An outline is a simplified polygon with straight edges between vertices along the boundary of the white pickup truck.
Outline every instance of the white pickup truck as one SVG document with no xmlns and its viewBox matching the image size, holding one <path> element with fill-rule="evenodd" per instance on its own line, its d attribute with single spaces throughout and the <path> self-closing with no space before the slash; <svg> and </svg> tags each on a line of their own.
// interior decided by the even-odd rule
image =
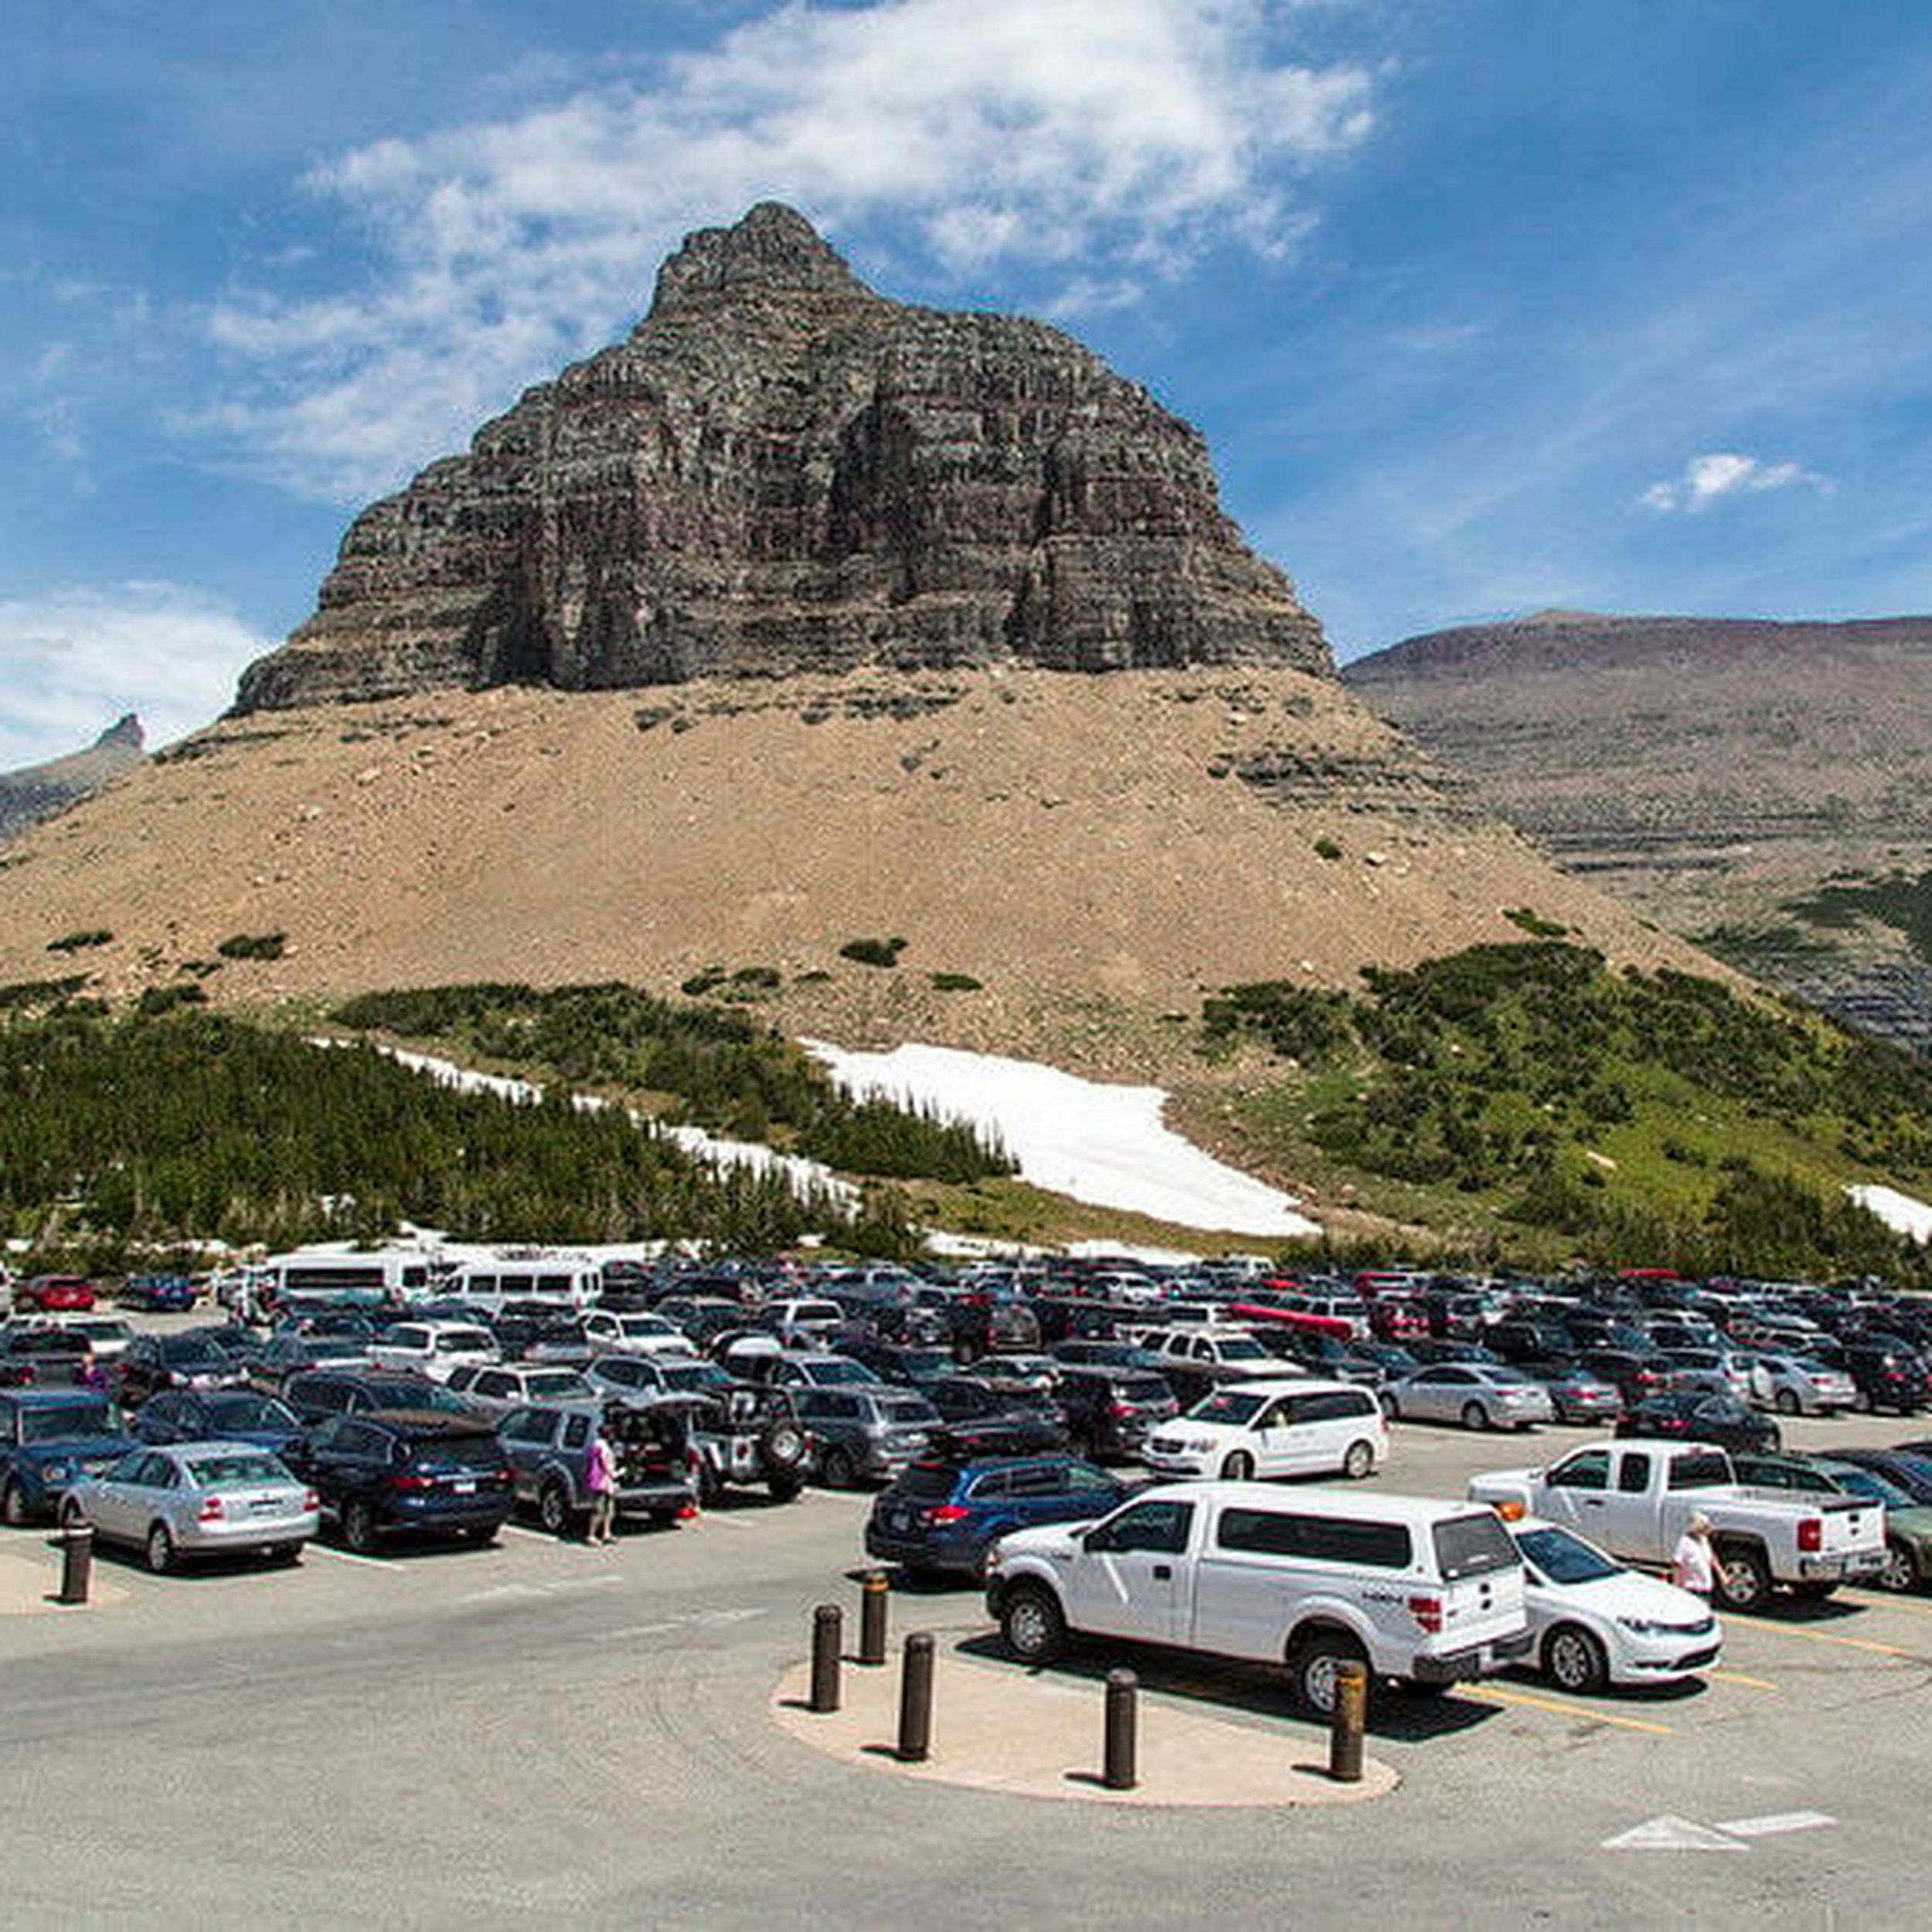
<svg viewBox="0 0 1932 1932">
<path fill-rule="evenodd" d="M 1584 1446 L 1550 1465 L 1490 1472 L 1471 1480 L 1468 1496 L 1492 1504 L 1514 1504 L 1529 1514 L 1577 1529 L 1619 1559 L 1652 1567 L 1668 1566 L 1691 1515 L 1702 1512 L 1712 1524 L 1717 1600 L 1725 1607 L 1743 1612 L 1762 1607 L 1777 1584 L 1815 1597 L 1829 1594 L 1840 1583 L 1878 1576 L 1886 1560 L 1883 1506 L 1855 1496 L 1792 1495 L 1740 1485 L 1726 1451 L 1715 1446 L 1632 1439 Z"/>
<path fill-rule="evenodd" d="M 1430 1689 L 1496 1672 L 1529 1649 L 1523 1570 L 1517 1549 L 1495 1512 L 1469 1505 L 1363 1491 L 1290 1490 L 1255 1482 L 1208 1481 L 1150 1488 L 1096 1522 L 1037 1527 L 1002 1535 L 988 1557 L 988 1602 L 1012 1651 L 1027 1663 L 1049 1662 L 1076 1635 L 1121 1638 L 1285 1666 L 1297 1703 L 1310 1715 L 1325 1718 L 1332 1710 L 1337 1663 L 1347 1658 L 1365 1661 L 1372 1675 Z"/>
</svg>

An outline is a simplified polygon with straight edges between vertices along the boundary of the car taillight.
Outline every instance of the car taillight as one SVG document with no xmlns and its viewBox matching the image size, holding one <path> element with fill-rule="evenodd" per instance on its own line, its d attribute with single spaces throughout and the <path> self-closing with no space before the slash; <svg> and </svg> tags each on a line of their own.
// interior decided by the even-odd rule
<svg viewBox="0 0 1932 1932">
<path fill-rule="evenodd" d="M 1130 1419 L 1138 1413 L 1131 1403 L 1117 1400 L 1109 1405 L 1108 1413 L 1112 1418 L 1121 1420 Z"/>
<path fill-rule="evenodd" d="M 218 1495 L 212 1495 L 204 1499 L 199 1512 L 199 1520 L 204 1522 L 219 1521 L 225 1517 L 225 1507 L 222 1498 Z"/>
<path fill-rule="evenodd" d="M 318 1493 L 311 1488 L 304 1492 L 302 1507 L 304 1512 L 315 1512 L 320 1509 L 320 1501 Z"/>
<path fill-rule="evenodd" d="M 1814 1518 L 1802 1519 L 1797 1528 L 1797 1546 L 1800 1551 L 1815 1553 L 1821 1549 L 1823 1526 L 1821 1519 Z"/>
<path fill-rule="evenodd" d="M 962 1505 L 948 1504 L 929 1509 L 926 1512 L 926 1519 L 929 1525 L 937 1526 L 954 1523 L 965 1519 L 971 1512 Z"/>
<path fill-rule="evenodd" d="M 434 1479 L 428 1475 L 409 1472 L 396 1472 L 389 1477 L 389 1485 L 392 1488 L 401 1492 L 418 1492 L 428 1490 L 434 1487 Z"/>
<path fill-rule="evenodd" d="M 1443 1603 L 1439 1597 L 1427 1596 L 1411 1596 L 1407 1600 L 1407 1608 L 1421 1631 L 1427 1634 L 1440 1634 L 1443 1626 Z"/>
</svg>

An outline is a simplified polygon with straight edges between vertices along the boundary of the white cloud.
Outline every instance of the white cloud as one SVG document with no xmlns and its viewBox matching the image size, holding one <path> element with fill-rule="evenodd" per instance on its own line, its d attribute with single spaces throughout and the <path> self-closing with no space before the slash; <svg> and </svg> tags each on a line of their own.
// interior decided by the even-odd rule
<svg viewBox="0 0 1932 1932">
<path fill-rule="evenodd" d="M 0 714 L 0 770 L 35 764 L 83 747 L 124 713 L 138 712 L 151 750 L 206 723 L 227 707 L 241 666 L 275 642 L 253 632 L 226 607 L 186 586 L 134 581 L 107 590 L 70 588 L 0 601 L 0 662 L 7 665 L 9 699 Z"/>
<path fill-rule="evenodd" d="M 1761 493 L 1801 485 L 1828 492 L 1828 481 L 1793 462 L 1765 463 L 1753 457 L 1731 452 L 1710 452 L 1690 458 L 1679 478 L 1651 485 L 1638 499 L 1644 506 L 1662 513 L 1698 512 L 1725 497 Z"/>
<path fill-rule="evenodd" d="M 1053 307 L 1091 291 L 1104 302 L 1182 270 L 1202 247 L 1231 241 L 1270 257 L 1291 247 L 1311 218 L 1291 192 L 1294 175 L 1352 148 L 1370 129 L 1369 77 L 1358 66 L 1296 65 L 1271 57 L 1275 6 L 1256 0 L 883 0 L 863 9 L 788 4 L 662 66 L 650 87 L 604 82 L 515 117 L 369 144 L 315 170 L 306 186 L 372 237 L 379 259 L 372 287 L 320 299 L 238 294 L 213 311 L 211 333 L 236 362 L 240 398 L 198 419 L 280 480 L 314 494 L 353 497 L 390 484 L 512 399 L 520 385 L 607 339 L 644 305 L 654 264 L 684 230 L 770 197 L 794 202 L 837 235 L 875 223 L 956 284 L 1000 262 L 1043 275 Z"/>
</svg>

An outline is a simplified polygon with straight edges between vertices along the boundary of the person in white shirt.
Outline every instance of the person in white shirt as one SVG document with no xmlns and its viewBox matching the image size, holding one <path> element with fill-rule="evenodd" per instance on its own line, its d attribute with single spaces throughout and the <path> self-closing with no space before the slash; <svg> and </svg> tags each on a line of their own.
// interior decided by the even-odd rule
<svg viewBox="0 0 1932 1932">
<path fill-rule="evenodd" d="M 1708 1601 L 1713 1594 L 1715 1579 L 1713 1557 L 1710 1539 L 1711 1526 L 1709 1518 L 1700 1512 L 1692 1515 L 1673 1553 L 1673 1580 L 1678 1587 Z"/>
</svg>

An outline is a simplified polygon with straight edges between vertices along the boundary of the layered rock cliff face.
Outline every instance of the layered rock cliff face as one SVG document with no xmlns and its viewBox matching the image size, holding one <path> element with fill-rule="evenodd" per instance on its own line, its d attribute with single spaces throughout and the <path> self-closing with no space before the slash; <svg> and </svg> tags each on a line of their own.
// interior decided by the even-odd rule
<svg viewBox="0 0 1932 1932">
<path fill-rule="evenodd" d="M 1825 622 L 1604 617 L 1553 611 L 1528 620 L 1419 636 L 1348 665 L 1343 676 L 1357 695 L 1473 781 L 1482 801 L 1541 840 L 1567 870 L 1592 876 L 1645 913 L 1771 983 L 1906 1043 L 1932 1049 L 1932 717 L 1923 700 L 1932 656 L 1932 617 Z"/>
<path fill-rule="evenodd" d="M 128 713 L 106 730 L 87 748 L 40 764 L 0 774 L 0 843 L 3 843 L 98 791 L 109 781 L 139 764 L 143 758 L 144 734 L 138 716 Z"/>
<path fill-rule="evenodd" d="M 627 341 L 567 369 L 478 432 L 468 454 L 439 461 L 355 519 L 311 618 L 243 677 L 236 711 L 518 682 L 588 690 L 679 682 L 697 677 L 955 668 L 1013 662 L 1073 671 L 1236 665 L 1331 672 L 1321 631 L 1278 570 L 1250 553 L 1220 508 L 1200 436 L 1062 332 L 1023 319 L 910 308 L 871 294 L 800 215 L 766 203 L 731 228 L 698 232 L 662 268 L 651 312 Z"/>
</svg>

